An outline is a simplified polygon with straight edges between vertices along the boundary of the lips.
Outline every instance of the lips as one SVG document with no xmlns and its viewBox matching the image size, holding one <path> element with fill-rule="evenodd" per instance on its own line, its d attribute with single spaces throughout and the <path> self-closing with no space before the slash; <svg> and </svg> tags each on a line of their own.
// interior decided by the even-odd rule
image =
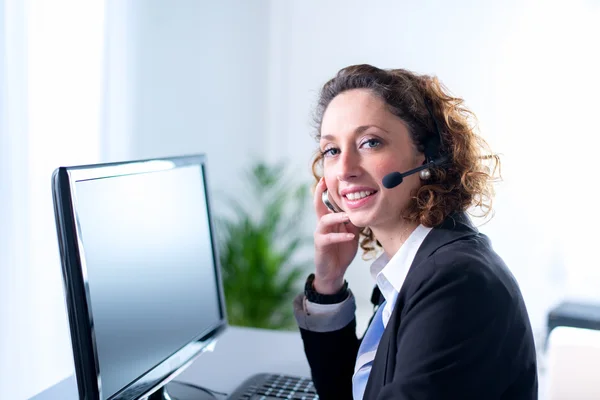
<svg viewBox="0 0 600 400">
<path fill-rule="evenodd" d="M 372 202 L 374 197 L 377 195 L 378 191 L 374 189 L 367 187 L 351 187 L 353 188 L 348 188 L 341 191 L 341 195 L 349 209 L 356 209 L 367 205 Z"/>
</svg>

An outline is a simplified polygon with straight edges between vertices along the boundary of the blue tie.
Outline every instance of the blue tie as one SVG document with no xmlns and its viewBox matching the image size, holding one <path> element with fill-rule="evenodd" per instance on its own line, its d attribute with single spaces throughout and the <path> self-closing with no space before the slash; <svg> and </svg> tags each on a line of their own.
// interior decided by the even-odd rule
<svg viewBox="0 0 600 400">
<path fill-rule="evenodd" d="M 382 319 L 382 313 L 386 303 L 384 301 L 379 307 L 372 321 L 363 338 L 358 351 L 353 378 L 353 396 L 354 400 L 362 400 L 364 395 L 365 389 L 379 342 L 384 331 L 384 327 Z"/>
</svg>

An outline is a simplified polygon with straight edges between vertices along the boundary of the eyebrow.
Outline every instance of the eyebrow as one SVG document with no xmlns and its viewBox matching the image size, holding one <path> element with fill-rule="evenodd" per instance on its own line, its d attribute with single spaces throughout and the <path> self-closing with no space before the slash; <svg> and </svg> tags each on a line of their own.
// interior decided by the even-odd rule
<svg viewBox="0 0 600 400">
<path fill-rule="evenodd" d="M 368 129 L 373 127 L 378 129 L 386 133 L 388 133 L 386 130 L 378 126 L 374 125 L 364 125 L 357 127 L 354 131 L 354 135 L 357 135 L 362 133 Z M 322 137 L 321 135 L 321 140 L 333 140 L 336 138 L 332 135 L 323 135 Z"/>
</svg>

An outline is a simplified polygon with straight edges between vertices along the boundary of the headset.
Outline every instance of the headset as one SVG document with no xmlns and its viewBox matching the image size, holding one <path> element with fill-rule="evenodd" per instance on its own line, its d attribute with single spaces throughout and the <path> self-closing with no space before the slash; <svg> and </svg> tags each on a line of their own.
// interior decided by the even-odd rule
<svg viewBox="0 0 600 400">
<path fill-rule="evenodd" d="M 404 178 L 429 168 L 442 166 L 449 161 L 449 156 L 442 153 L 442 135 L 437 121 L 432 111 L 430 101 L 426 98 L 425 103 L 429 114 L 434 123 L 436 132 L 425 144 L 424 154 L 425 158 L 423 165 L 405 172 L 393 172 L 384 176 L 382 183 L 385 188 L 391 189 L 402 183 Z"/>
</svg>

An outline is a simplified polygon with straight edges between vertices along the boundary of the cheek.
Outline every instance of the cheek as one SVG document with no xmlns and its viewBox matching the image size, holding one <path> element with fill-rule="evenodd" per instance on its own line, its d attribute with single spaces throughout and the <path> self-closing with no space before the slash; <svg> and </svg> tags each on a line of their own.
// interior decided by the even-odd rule
<svg viewBox="0 0 600 400">
<path fill-rule="evenodd" d="M 379 178 L 382 178 L 386 175 L 393 172 L 399 172 L 403 173 L 419 165 L 416 161 L 416 157 L 409 156 L 402 158 L 388 153 L 388 154 L 379 157 L 373 162 L 371 172 L 373 175 Z"/>
<path fill-rule="evenodd" d="M 331 191 L 337 192 L 337 186 L 336 186 L 338 181 L 336 177 L 332 174 L 329 174 L 325 173 L 324 176 L 326 186 L 328 190 L 333 190 Z"/>
<path fill-rule="evenodd" d="M 390 173 L 398 171 L 401 172 L 403 171 L 399 170 L 400 167 L 397 161 L 389 158 L 382 158 L 375 163 L 372 172 L 373 175 L 378 178 L 381 179 L 386 175 Z"/>
<path fill-rule="evenodd" d="M 385 175 L 394 172 L 404 173 L 415 167 L 409 163 L 396 159 L 388 157 L 373 164 L 372 174 L 378 181 L 378 182 L 385 194 L 384 198 L 386 202 L 395 204 L 396 206 L 405 207 L 411 196 L 412 191 L 419 186 L 420 181 L 417 173 L 405 178 L 402 184 L 390 191 L 383 188 L 382 180 Z"/>
</svg>

